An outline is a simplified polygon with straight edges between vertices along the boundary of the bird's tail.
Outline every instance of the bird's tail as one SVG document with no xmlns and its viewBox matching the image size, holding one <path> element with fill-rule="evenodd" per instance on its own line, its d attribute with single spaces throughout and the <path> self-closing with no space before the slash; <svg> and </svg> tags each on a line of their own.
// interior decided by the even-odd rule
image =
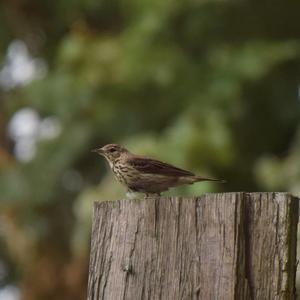
<svg viewBox="0 0 300 300">
<path fill-rule="evenodd" d="M 226 180 L 219 179 L 209 178 L 198 176 L 193 176 L 191 177 L 192 181 L 191 183 L 203 181 L 213 181 L 222 183 L 226 183 Z"/>
</svg>

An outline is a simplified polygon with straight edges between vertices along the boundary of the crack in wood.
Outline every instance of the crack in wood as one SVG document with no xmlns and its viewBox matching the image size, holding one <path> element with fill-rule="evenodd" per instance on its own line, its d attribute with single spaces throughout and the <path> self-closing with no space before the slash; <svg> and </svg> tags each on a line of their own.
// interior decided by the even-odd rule
<svg viewBox="0 0 300 300">
<path fill-rule="evenodd" d="M 251 300 L 255 300 L 255 289 L 253 277 L 252 272 L 252 254 L 250 249 L 252 240 L 251 242 L 250 221 L 251 223 L 250 216 L 250 210 L 252 209 L 251 204 L 252 206 L 250 194 L 246 193 L 245 196 L 246 206 L 245 204 L 244 225 L 245 245 L 245 272 L 246 278 L 248 282 L 250 297 Z"/>
</svg>

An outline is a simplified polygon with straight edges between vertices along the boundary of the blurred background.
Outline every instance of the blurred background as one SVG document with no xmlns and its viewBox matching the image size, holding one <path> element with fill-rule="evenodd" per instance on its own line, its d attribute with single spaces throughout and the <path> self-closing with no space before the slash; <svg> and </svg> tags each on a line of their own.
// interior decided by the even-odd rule
<svg viewBox="0 0 300 300">
<path fill-rule="evenodd" d="M 89 151 L 110 142 L 120 143 L 136 153 L 149 155 L 204 175 L 227 179 L 227 185 L 206 183 L 175 189 L 168 195 L 198 195 L 204 192 L 247 191 L 288 191 L 300 197 L 300 44 L 299 1 L 189 0 L 185 1 L 137 0 L 122 1 L 76 0 L 45 1 L 29 0 L 5 0 L 0 5 L 0 300 L 85 299 L 93 201 L 99 201 L 124 198 L 125 189 L 114 180 L 103 159 Z"/>
</svg>

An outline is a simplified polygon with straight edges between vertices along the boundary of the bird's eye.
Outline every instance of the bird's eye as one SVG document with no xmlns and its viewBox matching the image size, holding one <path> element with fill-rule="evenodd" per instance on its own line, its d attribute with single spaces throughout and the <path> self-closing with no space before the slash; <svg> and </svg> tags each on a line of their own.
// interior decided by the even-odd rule
<svg viewBox="0 0 300 300">
<path fill-rule="evenodd" d="M 117 150 L 114 148 L 112 148 L 108 151 L 111 153 L 115 152 Z"/>
</svg>

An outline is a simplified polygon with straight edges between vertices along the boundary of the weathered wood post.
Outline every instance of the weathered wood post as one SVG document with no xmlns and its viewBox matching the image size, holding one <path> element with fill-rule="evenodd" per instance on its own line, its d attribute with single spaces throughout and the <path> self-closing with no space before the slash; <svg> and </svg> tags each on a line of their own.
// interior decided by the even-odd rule
<svg viewBox="0 0 300 300">
<path fill-rule="evenodd" d="M 88 300 L 115 300 L 124 299 L 133 300 L 137 299 L 146 300 L 160 299 L 164 300 L 191 299 L 215 300 L 228 299 L 296 299 L 295 283 L 296 265 L 296 248 L 298 213 L 298 199 L 286 193 L 226 193 L 224 194 L 207 194 L 197 198 L 150 198 L 137 201 L 129 200 L 95 203 L 91 247 L 88 292 Z"/>
</svg>

